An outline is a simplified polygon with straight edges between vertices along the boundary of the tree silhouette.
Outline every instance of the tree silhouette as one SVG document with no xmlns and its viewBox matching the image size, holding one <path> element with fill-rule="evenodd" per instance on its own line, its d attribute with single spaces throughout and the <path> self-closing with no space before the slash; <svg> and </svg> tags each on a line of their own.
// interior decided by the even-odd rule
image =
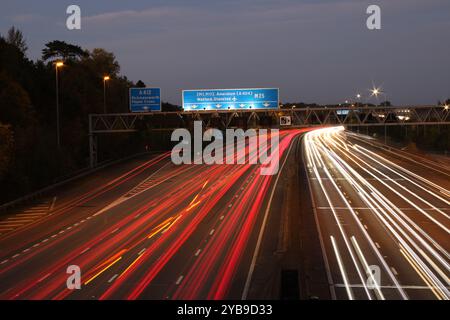
<svg viewBox="0 0 450 320">
<path fill-rule="evenodd" d="M 7 43 L 8 43 L 16 47 L 24 54 L 28 49 L 23 35 L 21 31 L 13 26 L 8 30 L 8 31 L 6 39 Z"/>
<path fill-rule="evenodd" d="M 146 85 L 142 80 L 138 80 L 136 84 L 136 87 L 143 88 L 147 87 L 146 86 Z"/>
<path fill-rule="evenodd" d="M 42 49 L 42 58 L 44 61 L 61 59 L 64 60 L 79 60 L 80 58 L 87 57 L 88 53 L 81 48 L 80 46 L 69 44 L 63 41 L 55 40 L 45 44 L 46 48 Z"/>
</svg>

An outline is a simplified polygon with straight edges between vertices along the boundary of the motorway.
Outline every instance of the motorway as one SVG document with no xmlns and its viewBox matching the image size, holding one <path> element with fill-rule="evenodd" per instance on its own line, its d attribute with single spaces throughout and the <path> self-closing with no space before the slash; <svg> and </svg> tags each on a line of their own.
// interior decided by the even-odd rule
<svg viewBox="0 0 450 320">
<path fill-rule="evenodd" d="M 223 165 L 173 165 L 169 152 L 144 158 L 111 167 L 59 189 L 36 205 L 21 209 L 7 216 L 0 224 L 0 299 L 232 299 L 251 298 L 253 271 L 258 272 L 257 261 L 265 235 L 268 216 L 273 215 L 271 202 L 284 190 L 275 187 L 281 184 L 286 160 L 295 161 L 293 150 L 298 148 L 301 134 L 306 131 L 297 129 L 280 133 L 279 151 L 281 155 L 279 173 L 274 175 L 260 175 L 261 164 Z M 79 266 L 81 271 L 81 290 L 69 290 L 65 284 L 69 276 L 66 271 L 70 265 Z"/>
<path fill-rule="evenodd" d="M 106 168 L 58 188 L 36 202 L 13 210 L 0 218 L 0 299 L 277 299 L 281 298 L 360 299 L 449 299 L 449 258 L 450 169 L 448 165 L 396 149 L 390 149 L 367 136 L 355 134 L 335 127 L 314 130 L 296 129 L 280 131 L 280 170 L 273 176 L 260 175 L 260 164 L 220 165 L 173 165 L 169 152 L 144 156 Z M 81 268 L 81 289 L 67 289 L 67 268 L 73 264 Z M 283 271 L 290 275 L 283 280 Z"/>
<path fill-rule="evenodd" d="M 450 299 L 449 287 L 450 263 L 449 247 L 450 207 L 450 168 L 448 164 L 438 163 L 427 158 L 388 148 L 368 137 L 346 131 L 341 127 L 319 129 L 305 134 L 303 148 L 319 233 L 332 297 L 338 299 Z"/>
</svg>

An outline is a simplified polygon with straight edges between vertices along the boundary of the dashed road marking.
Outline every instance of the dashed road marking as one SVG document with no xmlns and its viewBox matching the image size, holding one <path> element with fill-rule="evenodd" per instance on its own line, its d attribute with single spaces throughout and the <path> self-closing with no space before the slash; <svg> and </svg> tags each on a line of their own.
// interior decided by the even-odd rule
<svg viewBox="0 0 450 320">
<path fill-rule="evenodd" d="M 108 283 L 110 283 L 115 280 L 118 276 L 118 274 L 115 274 L 115 275 L 111 277 L 108 281 Z"/>
<path fill-rule="evenodd" d="M 176 284 L 177 285 L 179 285 L 183 279 L 185 277 L 182 275 L 177 279 Z"/>
<path fill-rule="evenodd" d="M 37 281 L 40 282 L 41 282 L 47 278 L 52 274 L 50 273 L 47 274 Z"/>
<path fill-rule="evenodd" d="M 80 253 L 83 254 L 89 250 L 91 248 L 89 247 L 85 249 Z"/>
</svg>

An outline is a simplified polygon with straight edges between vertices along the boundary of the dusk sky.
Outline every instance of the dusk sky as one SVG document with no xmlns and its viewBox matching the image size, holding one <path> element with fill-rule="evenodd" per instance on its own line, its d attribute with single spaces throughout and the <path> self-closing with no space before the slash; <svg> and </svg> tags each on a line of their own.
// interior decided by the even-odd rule
<svg viewBox="0 0 450 320">
<path fill-rule="evenodd" d="M 149 86 L 162 87 L 163 100 L 181 104 L 181 89 L 208 88 L 279 87 L 282 101 L 336 103 L 352 98 L 359 92 L 368 97 L 372 83 L 381 86 L 393 104 L 432 104 L 450 97 L 450 0 L 389 0 L 383 1 L 345 0 L 225 0 L 79 1 L 11 1 L 1 0 L 0 21 L 0 33 L 4 35 L 12 24 L 23 31 L 29 47 L 28 56 L 34 60 L 40 58 L 42 48 L 46 42 L 57 39 L 76 44 L 88 49 L 99 47 L 114 52 L 121 66 L 121 73 L 134 81 L 141 79 Z M 366 28 L 366 8 L 371 4 L 380 5 L 382 12 L 382 29 L 374 32 Z M 68 30 L 64 24 L 67 18 L 66 9 L 71 3 L 81 6 L 82 21 L 81 30 Z"/>
</svg>

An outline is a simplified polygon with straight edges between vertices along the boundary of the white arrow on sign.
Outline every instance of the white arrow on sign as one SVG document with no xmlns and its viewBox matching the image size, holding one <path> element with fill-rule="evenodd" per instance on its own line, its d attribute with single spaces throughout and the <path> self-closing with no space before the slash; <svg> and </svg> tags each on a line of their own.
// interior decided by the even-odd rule
<svg viewBox="0 0 450 320">
<path fill-rule="evenodd" d="M 245 107 L 245 104 L 240 104 L 241 109 L 242 108 Z"/>
<path fill-rule="evenodd" d="M 263 104 L 265 108 L 266 107 L 270 106 L 270 104 L 266 102 L 266 103 Z"/>
<path fill-rule="evenodd" d="M 223 105 L 220 104 L 216 104 L 216 107 L 219 108 Z"/>
</svg>

